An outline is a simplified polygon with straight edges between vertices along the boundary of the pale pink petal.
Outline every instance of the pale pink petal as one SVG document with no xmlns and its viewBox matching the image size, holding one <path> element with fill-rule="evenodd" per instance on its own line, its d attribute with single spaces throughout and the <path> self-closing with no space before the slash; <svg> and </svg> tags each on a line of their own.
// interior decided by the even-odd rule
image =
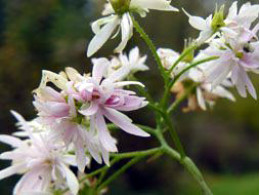
<svg viewBox="0 0 260 195">
<path fill-rule="evenodd" d="M 98 130 L 99 136 L 99 140 L 100 138 L 101 143 L 104 147 L 107 150 L 111 152 L 117 152 L 117 148 L 115 144 L 116 143 L 115 139 L 111 136 L 106 126 L 106 124 L 104 118 L 101 113 L 100 113 L 96 115 L 96 126 Z"/>
<path fill-rule="evenodd" d="M 86 116 L 90 116 L 96 114 L 99 108 L 99 107 L 98 103 L 94 102 L 91 102 L 91 103 L 88 108 L 84 108 L 84 107 L 80 110 L 79 111 L 82 115 Z"/>
<path fill-rule="evenodd" d="M 130 134 L 131 134 L 143 137 L 149 137 L 150 135 L 136 126 L 131 123 L 131 119 L 130 119 L 126 116 L 119 112 L 113 109 L 106 108 L 103 112 L 106 118 L 112 122 L 126 132 Z"/>
<path fill-rule="evenodd" d="M 59 165 L 61 166 L 61 171 L 65 174 L 66 180 L 67 183 L 69 188 L 73 195 L 77 195 L 79 190 L 79 184 L 78 180 L 74 174 L 68 167 L 63 164 Z"/>
</svg>

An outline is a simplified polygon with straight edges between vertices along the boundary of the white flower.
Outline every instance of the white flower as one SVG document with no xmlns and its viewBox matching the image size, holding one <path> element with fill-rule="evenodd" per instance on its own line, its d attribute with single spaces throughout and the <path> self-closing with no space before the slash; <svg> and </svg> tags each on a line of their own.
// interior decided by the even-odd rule
<svg viewBox="0 0 260 195">
<path fill-rule="evenodd" d="M 253 5 L 252 6 L 250 2 L 248 2 L 242 5 L 239 11 L 238 12 L 237 2 L 238 1 L 234 2 L 230 8 L 227 16 L 225 20 L 225 24 L 229 27 L 235 30 L 236 29 L 239 27 L 239 28 L 250 29 L 251 26 L 254 21 L 257 20 L 259 12 L 259 4 Z"/>
<path fill-rule="evenodd" d="M 162 64 L 166 70 L 170 70 L 173 65 L 180 56 L 180 54 L 171 49 L 165 48 L 159 48 L 157 51 L 158 54 L 162 62 Z M 173 69 L 171 73 L 171 77 L 173 78 L 177 75 L 185 68 L 189 65 L 187 64 L 189 63 L 183 61 L 179 62 L 177 66 Z M 179 81 L 183 78 L 187 76 L 187 74 L 183 74 L 179 80 Z"/>
<path fill-rule="evenodd" d="M 196 90 L 195 95 L 196 93 L 196 98 L 198 106 L 203 110 L 207 110 L 207 106 L 208 104 L 211 108 L 213 106 L 218 98 L 225 98 L 235 102 L 235 98 L 232 93 L 227 90 L 227 88 L 233 87 L 232 83 L 227 79 L 214 88 L 213 89 L 212 84 L 206 82 L 206 74 L 205 70 L 207 70 L 208 66 L 211 66 L 207 63 L 205 63 L 201 65 L 191 69 L 188 73 L 188 78 L 197 83 Z M 194 60 L 195 61 L 202 59 L 204 55 L 203 54 L 199 54 Z"/>
<path fill-rule="evenodd" d="M 119 8 L 112 4 L 110 0 L 106 5 L 103 13 L 104 17 L 96 21 L 92 25 L 92 29 L 95 34 L 94 38 L 91 41 L 88 48 L 87 55 L 89 57 L 96 53 L 105 43 L 110 37 L 115 38 L 121 30 L 121 42 L 114 52 L 120 52 L 124 49 L 127 44 L 128 40 L 132 37 L 133 33 L 133 23 L 130 14 L 132 12 L 136 12 L 144 17 L 149 10 L 152 9 L 166 11 L 179 11 L 170 5 L 171 1 L 167 0 L 125 0 L 122 6 L 119 1 L 115 0 L 111 1 L 116 3 L 113 4 L 120 4 Z"/>
<path fill-rule="evenodd" d="M 197 42 L 200 44 L 204 42 L 209 39 L 209 38 L 213 36 L 214 32 L 211 26 L 212 20 L 212 15 L 209 16 L 205 19 L 201 17 L 197 16 L 193 16 L 188 13 L 187 11 L 183 10 L 185 14 L 189 17 L 189 22 L 192 27 L 200 31 L 201 31 L 199 37 L 197 38 Z"/>
<path fill-rule="evenodd" d="M 77 179 L 73 172 L 69 168 L 69 166 L 76 166 L 76 159 L 74 155 L 68 154 L 66 150 L 59 143 L 51 141 L 46 134 L 39 134 L 33 133 L 31 128 L 25 120 L 17 113 L 13 112 L 20 120 L 19 122 L 27 131 L 29 138 L 23 141 L 15 137 L 6 135 L 0 135 L 0 141 L 4 143 L 8 144 L 15 149 L 12 151 L 3 153 L 0 155 L 0 159 L 12 161 L 12 165 L 9 167 L 0 171 L 0 180 L 15 174 L 24 174 L 14 188 L 14 194 L 53 194 L 52 191 L 59 188 L 61 185 L 66 184 L 73 195 L 77 195 L 79 188 L 79 184 Z"/>
<path fill-rule="evenodd" d="M 128 76 L 131 74 L 133 74 L 140 71 L 145 71 L 149 70 L 149 68 L 145 63 L 147 56 L 140 56 L 139 48 L 137 47 L 136 47 L 130 51 L 129 56 L 126 55 L 121 53 L 118 57 L 116 56 L 115 56 L 111 59 L 110 64 L 107 71 L 106 76 L 107 78 L 111 76 L 116 74 L 118 78 L 117 80 L 123 80 Z"/>
<path fill-rule="evenodd" d="M 201 17 L 197 16 L 193 16 L 188 13 L 184 10 L 185 14 L 189 17 L 189 22 L 193 28 L 197 29 L 197 30 L 201 31 L 199 36 L 197 40 L 198 44 L 200 44 L 215 37 L 218 33 L 218 32 L 222 32 L 224 34 L 228 37 L 231 37 L 236 36 L 238 30 L 239 32 L 241 27 L 242 28 L 247 29 L 249 32 L 249 29 L 251 25 L 258 17 L 258 12 L 259 6 L 257 5 L 251 5 L 249 2 L 245 4 L 243 4 L 239 12 L 238 13 L 237 2 L 234 2 L 231 7 L 230 6 L 229 12 L 226 18 L 224 18 L 224 6 L 221 7 L 219 11 L 218 11 L 213 15 L 208 16 L 205 20 Z"/>
<path fill-rule="evenodd" d="M 212 83 L 213 88 L 218 85 L 230 76 L 233 84 L 235 85 L 239 93 L 243 97 L 247 97 L 247 90 L 253 98 L 257 98 L 256 92 L 252 83 L 247 73 L 249 71 L 256 73 L 259 67 L 259 42 L 254 40 L 255 36 L 251 37 L 251 32 L 248 36 L 244 36 L 246 33 L 242 32 L 243 36 L 240 35 L 229 40 L 229 42 L 224 42 L 220 39 L 215 40 L 204 52 L 207 56 L 218 56 L 218 59 L 209 63 L 209 67 L 207 71 L 207 82 Z"/>
</svg>

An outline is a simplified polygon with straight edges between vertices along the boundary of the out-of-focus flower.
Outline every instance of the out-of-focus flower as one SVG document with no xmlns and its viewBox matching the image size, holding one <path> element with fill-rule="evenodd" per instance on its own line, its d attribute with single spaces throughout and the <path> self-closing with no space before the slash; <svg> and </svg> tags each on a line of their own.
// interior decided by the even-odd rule
<svg viewBox="0 0 260 195">
<path fill-rule="evenodd" d="M 199 108 L 203 110 L 207 110 L 207 106 L 212 107 L 214 106 L 217 99 L 221 98 L 225 98 L 231 101 L 235 101 L 235 97 L 233 95 L 229 90 L 228 92 L 228 88 L 233 87 L 232 83 L 227 79 L 214 88 L 212 88 L 212 84 L 206 82 L 206 78 L 207 79 L 205 70 L 210 66 L 206 63 L 203 64 L 197 67 L 191 69 L 188 73 L 188 75 L 187 79 L 189 79 L 193 82 L 193 86 L 195 82 L 195 85 L 194 94 L 189 97 L 189 101 L 188 105 L 189 105 L 186 109 L 186 111 L 193 110 Z M 202 58 L 203 55 L 199 54 L 193 61 L 197 61 Z M 187 81 L 185 86 L 186 88 L 190 86 L 189 85 Z"/>
<path fill-rule="evenodd" d="M 193 28 L 197 29 L 197 30 L 201 31 L 200 35 L 197 40 L 198 44 L 200 44 L 210 39 L 210 38 L 214 38 L 219 32 L 224 34 L 228 37 L 231 37 L 236 36 L 241 27 L 249 31 L 249 29 L 251 25 L 258 17 L 258 10 L 259 6 L 257 5 L 251 5 L 249 2 L 245 4 L 243 4 L 239 12 L 238 13 L 237 2 L 234 2 L 230 8 L 227 16 L 225 19 L 224 12 L 224 6 L 223 6 L 218 10 L 216 9 L 215 15 L 211 15 L 204 19 L 201 17 L 197 16 L 193 16 L 188 13 L 184 10 L 185 14 L 189 17 L 189 22 Z"/>
<path fill-rule="evenodd" d="M 157 51 L 158 54 L 161 60 L 162 64 L 166 70 L 170 70 L 171 68 L 178 59 L 180 56 L 180 54 L 171 49 L 165 48 L 159 48 Z M 177 64 L 177 65 L 171 72 L 171 77 L 174 79 L 175 76 L 177 75 L 188 66 L 188 62 L 184 61 L 182 61 Z M 179 81 L 187 77 L 187 71 L 186 73 L 182 75 L 179 79 Z"/>
<path fill-rule="evenodd" d="M 239 11 L 238 12 L 237 2 L 238 1 L 234 2 L 230 8 L 227 16 L 225 20 L 225 22 L 226 26 L 237 32 L 237 30 L 240 31 L 240 28 L 243 28 L 243 30 L 247 31 L 251 31 L 250 30 L 252 23 L 256 21 L 259 16 L 259 4 L 251 5 L 250 1 L 242 5 Z"/>
<path fill-rule="evenodd" d="M 123 80 L 127 77 L 137 72 L 141 71 L 145 71 L 149 70 L 149 68 L 145 63 L 147 56 L 141 56 L 138 47 L 136 47 L 130 51 L 129 56 L 126 55 L 121 53 L 117 58 L 117 56 L 113 56 L 110 62 L 111 62 L 108 68 L 107 72 L 105 76 L 108 77 L 113 76 L 111 75 L 117 74 L 118 80 Z"/>
<path fill-rule="evenodd" d="M 188 106 L 182 109 L 185 112 L 193 111 L 201 109 L 206 111 L 207 105 L 211 107 L 215 104 L 215 101 L 219 98 L 226 98 L 232 101 L 236 101 L 235 100 L 234 96 L 225 88 L 233 86 L 227 80 L 216 87 L 216 88 L 212 89 L 212 85 L 206 82 L 206 75 L 205 71 L 209 65 L 207 63 L 191 69 L 181 76 L 178 81 L 173 87 L 171 91 L 176 94 L 176 99 L 181 98 L 181 96 L 185 94 L 187 90 L 193 86 L 194 88 L 188 98 Z M 164 67 L 168 70 L 171 68 L 175 61 L 179 58 L 180 54 L 170 49 L 163 49 L 161 48 L 157 51 L 162 61 Z M 172 77 L 173 78 L 189 65 L 189 62 L 181 61 L 173 70 L 171 73 Z M 207 56 L 203 54 L 199 54 L 194 58 L 192 62 L 198 61 L 206 58 Z"/>
<path fill-rule="evenodd" d="M 194 85 L 194 89 L 190 94 L 189 93 L 187 106 L 183 108 L 183 112 L 188 112 L 200 110 L 207 110 L 207 106 L 211 108 L 215 105 L 216 101 L 220 98 L 226 98 L 232 101 L 236 101 L 233 95 L 227 89 L 227 87 L 231 87 L 229 85 L 225 86 L 224 84 L 222 85 L 217 86 L 216 88 L 212 90 L 212 86 L 210 84 L 202 83 L 197 83 L 197 84 L 192 81 L 187 79 L 181 82 L 177 82 L 174 86 L 171 91 L 176 94 L 176 98 L 178 99 L 179 98 L 186 93 L 186 90 L 189 90 L 190 87 Z"/>
<path fill-rule="evenodd" d="M 69 168 L 69 166 L 76 166 L 76 158 L 74 155 L 68 154 L 64 147 L 57 142 L 49 141 L 47 134 L 33 133 L 30 125 L 17 113 L 13 112 L 13 113 L 19 121 L 19 124 L 22 129 L 27 132 L 29 139 L 21 140 L 15 137 L 6 135 L 0 135 L 0 141 L 14 147 L 13 151 L 3 153 L 0 155 L 0 159 L 5 160 L 11 160 L 13 164 L 9 167 L 0 171 L 0 180 L 15 174 L 24 174 L 14 188 L 14 194 L 53 194 L 54 190 L 61 186 L 68 186 L 72 194 L 77 195 L 79 188 L 79 184 L 77 179 L 73 172 Z"/>
<path fill-rule="evenodd" d="M 133 12 L 140 14 L 144 18 L 150 9 L 165 11 L 179 11 L 170 5 L 171 1 L 169 0 L 123 0 L 125 1 L 117 0 L 110 0 L 105 6 L 103 13 L 104 17 L 96 21 L 92 25 L 92 29 L 95 34 L 94 38 L 91 41 L 88 47 L 87 56 L 89 57 L 96 53 L 105 43 L 109 38 L 113 38 L 117 36 L 121 32 L 121 42 L 114 52 L 120 52 L 124 49 L 127 44 L 128 40 L 132 37 L 133 31 L 133 25 L 130 13 Z"/>
<path fill-rule="evenodd" d="M 220 56 L 217 60 L 210 62 L 208 67 L 207 74 L 207 81 L 212 84 L 214 88 L 230 76 L 233 84 L 235 85 L 239 93 L 243 97 L 247 97 L 247 90 L 253 98 L 257 98 L 256 92 L 247 72 L 251 72 L 258 73 L 259 63 L 259 42 L 255 40 L 256 35 L 252 35 L 251 32 L 245 33 L 243 28 L 241 32 L 238 36 L 229 39 L 229 42 L 226 42 L 220 39 L 215 40 L 204 52 L 206 55 L 215 56 Z"/>
</svg>

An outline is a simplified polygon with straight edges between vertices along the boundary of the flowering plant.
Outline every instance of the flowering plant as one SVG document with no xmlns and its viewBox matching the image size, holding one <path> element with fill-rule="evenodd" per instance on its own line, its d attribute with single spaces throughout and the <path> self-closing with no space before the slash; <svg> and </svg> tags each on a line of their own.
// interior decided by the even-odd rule
<svg viewBox="0 0 260 195">
<path fill-rule="evenodd" d="M 183 112 L 206 110 L 213 107 L 218 98 L 225 98 L 235 102 L 234 95 L 228 90 L 234 87 L 242 97 L 246 98 L 248 93 L 257 100 L 256 91 L 248 75 L 249 71 L 258 75 L 259 59 L 258 23 L 258 5 L 243 4 L 239 10 L 237 2 L 233 3 L 226 15 L 224 7 L 216 8 L 215 13 L 205 19 L 197 16 L 193 16 L 187 11 L 183 9 L 188 18 L 190 25 L 200 31 L 199 38 L 186 40 L 184 50 L 180 53 L 168 48 L 157 48 L 137 21 L 134 14 L 144 17 L 152 10 L 175 12 L 180 11 L 171 5 L 171 0 L 108 0 L 102 13 L 104 17 L 92 23 L 92 29 L 95 35 L 89 44 L 87 51 L 87 57 L 93 56 L 111 38 L 115 38 L 121 31 L 121 41 L 118 47 L 114 50 L 117 54 L 109 58 L 92 58 L 93 69 L 91 73 L 81 74 L 73 68 L 69 67 L 57 74 L 43 69 L 42 79 L 38 88 L 33 91 L 34 95 L 33 104 L 38 114 L 32 121 L 27 121 L 15 111 L 10 111 L 18 121 L 17 125 L 20 130 L 12 135 L 0 135 L 0 141 L 11 146 L 14 150 L 0 154 L 0 159 L 12 161 L 11 166 L 0 171 L 0 180 L 15 174 L 23 175 L 15 187 L 13 193 L 18 195 L 53 194 L 78 194 L 83 191 L 89 194 L 105 194 L 107 186 L 126 170 L 138 162 L 150 157 L 161 155 L 167 155 L 181 164 L 191 175 L 201 188 L 203 194 L 211 195 L 212 193 L 200 171 L 193 161 L 187 155 L 175 129 L 171 114 L 187 99 L 187 106 L 182 108 Z M 156 101 L 149 93 L 149 89 L 136 77 L 135 73 L 141 71 L 149 71 L 149 66 L 146 62 L 147 56 L 141 55 L 138 47 L 133 48 L 128 54 L 123 51 L 125 47 L 134 34 L 134 28 L 142 38 L 152 53 L 164 82 L 164 92 L 160 100 Z M 158 146 L 149 150 L 121 153 L 117 145 L 119 141 L 113 131 L 122 129 L 126 134 L 131 134 L 145 139 L 151 137 L 158 140 Z M 125 114 L 145 107 L 149 108 L 154 114 L 156 121 L 156 127 L 151 127 L 135 123 Z M 108 171 L 115 164 L 124 159 L 130 160 L 111 175 Z M 86 174 L 84 170 L 90 168 L 92 160 L 104 166 Z M 171 147 L 165 137 L 169 132 L 175 147 Z M 175 100 L 171 103 L 171 96 L 175 96 Z M 71 167 L 77 167 L 77 173 Z"/>
</svg>

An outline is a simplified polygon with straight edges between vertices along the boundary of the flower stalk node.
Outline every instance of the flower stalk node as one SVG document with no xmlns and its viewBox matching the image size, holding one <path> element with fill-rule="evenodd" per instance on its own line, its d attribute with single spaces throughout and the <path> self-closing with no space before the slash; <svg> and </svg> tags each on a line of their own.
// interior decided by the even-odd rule
<svg viewBox="0 0 260 195">
<path fill-rule="evenodd" d="M 131 0 L 110 0 L 110 2 L 115 12 L 120 15 L 124 14 L 124 13 L 129 11 L 130 4 Z"/>
</svg>

